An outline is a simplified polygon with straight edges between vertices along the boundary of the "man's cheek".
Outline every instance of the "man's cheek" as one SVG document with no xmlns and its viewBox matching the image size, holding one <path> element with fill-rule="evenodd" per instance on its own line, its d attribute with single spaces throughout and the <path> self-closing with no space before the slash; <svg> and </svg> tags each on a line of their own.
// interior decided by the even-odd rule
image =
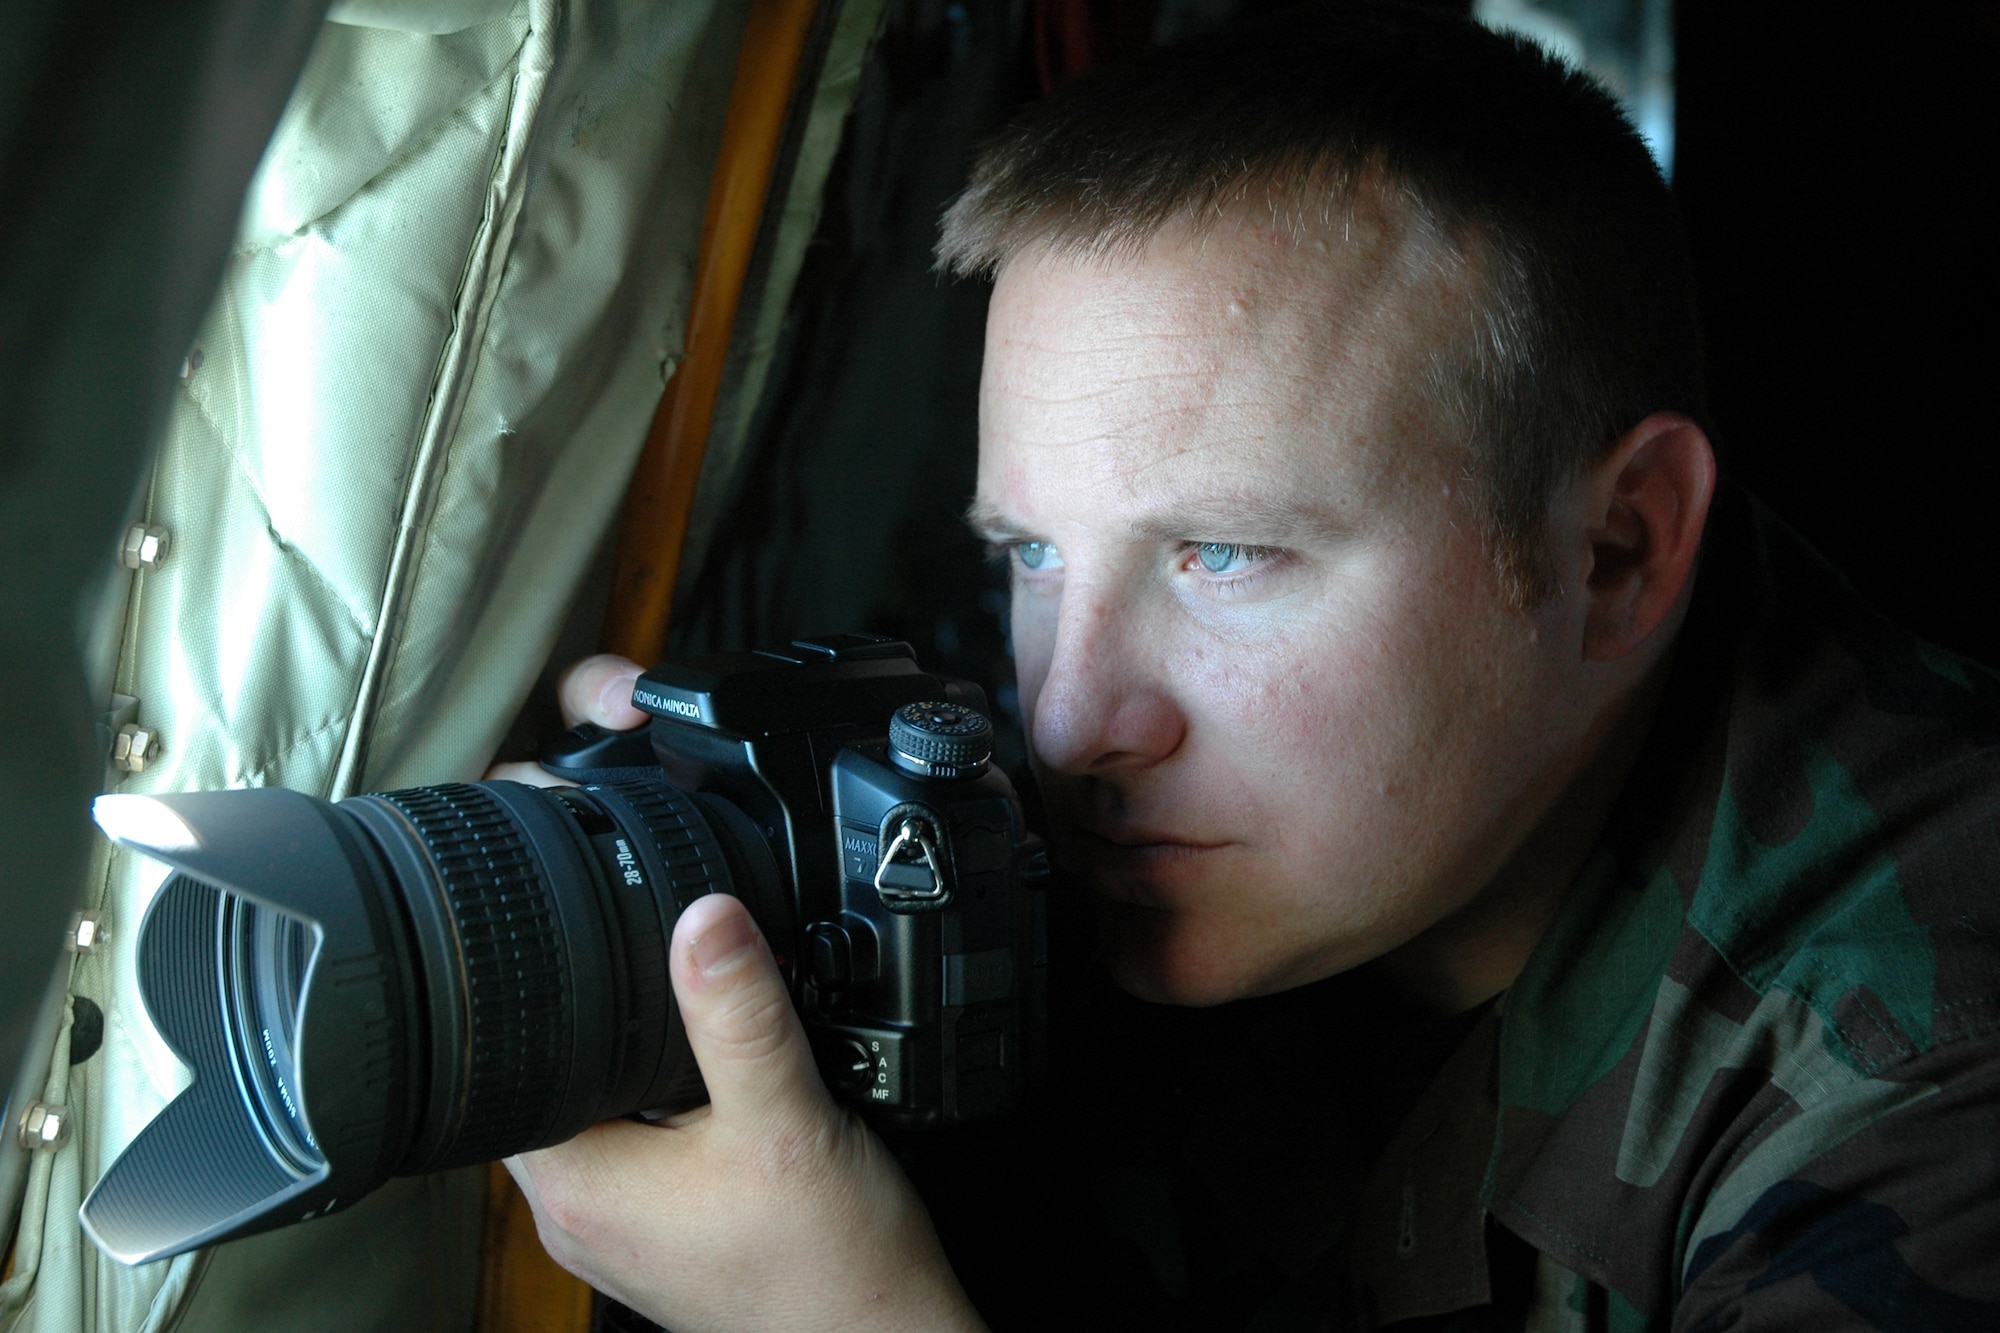
<svg viewBox="0 0 2000 1333">
<path fill-rule="evenodd" d="M 1053 599 L 1037 598 L 1017 591 L 1012 595 L 1010 613 L 1015 671 L 1025 728 L 1032 735 L 1036 708 L 1053 659 L 1057 611 Z"/>
</svg>

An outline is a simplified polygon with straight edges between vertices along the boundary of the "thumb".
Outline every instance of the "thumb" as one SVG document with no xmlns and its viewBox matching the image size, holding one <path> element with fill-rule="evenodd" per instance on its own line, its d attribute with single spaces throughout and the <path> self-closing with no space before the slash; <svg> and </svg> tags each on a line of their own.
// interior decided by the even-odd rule
<svg viewBox="0 0 2000 1333">
<path fill-rule="evenodd" d="M 829 1099 L 816 1069 L 810 1047 L 772 953 L 744 904 L 734 897 L 718 893 L 704 896 L 684 910 L 674 929 L 671 972 L 689 1041 L 707 1086 L 715 1115 L 741 1123 L 824 1109 Z"/>
</svg>

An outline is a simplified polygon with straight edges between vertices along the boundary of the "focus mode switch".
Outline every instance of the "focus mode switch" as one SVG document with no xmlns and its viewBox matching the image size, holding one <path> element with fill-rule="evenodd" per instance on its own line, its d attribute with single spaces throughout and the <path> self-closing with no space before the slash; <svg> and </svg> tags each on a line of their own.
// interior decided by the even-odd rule
<svg viewBox="0 0 2000 1333">
<path fill-rule="evenodd" d="M 838 1092 L 851 1096 L 862 1095 L 875 1071 L 875 1061 L 864 1042 L 857 1038 L 849 1037 L 840 1040 L 832 1049 L 827 1064 L 828 1080 Z"/>
<path fill-rule="evenodd" d="M 906 1034 L 892 1029 L 824 1028 L 816 1041 L 822 1071 L 832 1089 L 846 1095 L 886 1105 L 906 1105 L 910 1094 L 907 1087 Z"/>
</svg>

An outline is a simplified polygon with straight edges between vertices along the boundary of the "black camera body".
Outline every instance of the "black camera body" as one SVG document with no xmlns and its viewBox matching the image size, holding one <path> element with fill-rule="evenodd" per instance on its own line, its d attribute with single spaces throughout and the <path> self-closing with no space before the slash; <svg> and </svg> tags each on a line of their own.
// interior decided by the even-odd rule
<svg viewBox="0 0 2000 1333">
<path fill-rule="evenodd" d="M 577 785 L 547 789 L 506 781 L 443 784 L 327 801 L 279 788 L 99 798 L 95 817 L 112 840 L 172 866 L 137 932 L 140 993 L 160 1035 L 190 1068 L 190 1082 L 103 1172 L 79 1212 L 84 1230 L 113 1259 L 141 1263 L 343 1209 L 393 1177 L 483 1162 L 560 1142 L 609 1117 L 671 1114 L 706 1098 L 669 980 L 668 946 L 679 914 L 709 891 L 741 896 L 776 954 L 832 1090 L 884 1124 L 922 1129 L 1005 1113 L 1024 1099 L 1041 1018 L 1043 853 L 1006 778 L 989 764 L 991 732 L 977 687 L 922 672 L 906 643 L 840 634 L 751 653 L 663 663 L 639 679 L 633 700 L 656 720 L 626 733 L 578 727 L 543 762 Z"/>
<path fill-rule="evenodd" d="M 638 680 L 632 702 L 656 719 L 642 735 L 580 726 L 541 759 L 547 772 L 582 783 L 627 777 L 651 761 L 680 789 L 721 798 L 755 826 L 710 819 L 745 865 L 771 858 L 742 890 L 778 953 L 829 1088 L 882 1121 L 914 1129 L 989 1117 L 1015 1109 L 1025 1092 L 1045 961 L 1038 945 L 1047 862 L 1006 776 L 990 763 L 990 727 L 932 722 L 933 708 L 975 719 L 987 706 L 976 685 L 922 672 L 906 642 L 842 633 L 760 650 L 667 662 Z M 926 712 L 912 725 L 890 726 L 901 712 Z"/>
</svg>

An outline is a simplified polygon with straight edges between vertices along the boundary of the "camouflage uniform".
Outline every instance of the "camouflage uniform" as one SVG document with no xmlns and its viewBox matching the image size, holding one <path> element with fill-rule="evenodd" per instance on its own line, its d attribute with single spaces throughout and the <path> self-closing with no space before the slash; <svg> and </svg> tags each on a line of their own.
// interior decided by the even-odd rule
<svg viewBox="0 0 2000 1333">
<path fill-rule="evenodd" d="M 1554 1330 L 2000 1330 L 2000 677 L 1924 644 L 1870 612 L 1834 573 L 1744 496 L 1724 494 L 1713 517 L 1696 600 L 1657 725 L 1599 848 L 1498 1014 L 1453 1056 L 1376 1166 L 1351 1234 L 1352 1322 L 1364 1326 Z"/>
</svg>

